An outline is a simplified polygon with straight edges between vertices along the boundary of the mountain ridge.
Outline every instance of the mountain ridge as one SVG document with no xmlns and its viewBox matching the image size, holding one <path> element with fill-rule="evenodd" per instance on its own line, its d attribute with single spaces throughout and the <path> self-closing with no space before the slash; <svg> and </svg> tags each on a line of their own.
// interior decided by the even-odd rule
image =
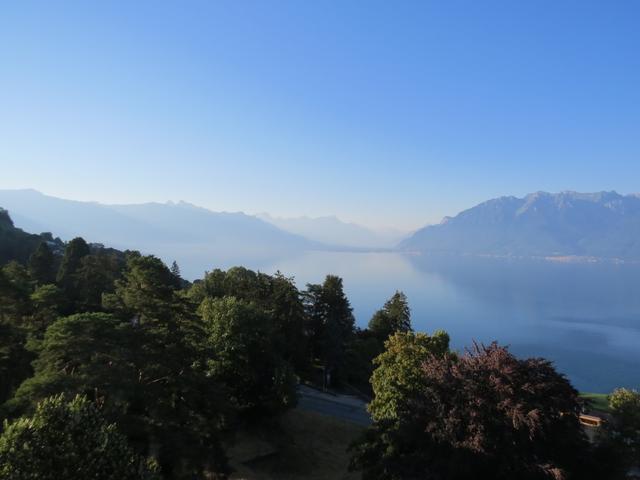
<svg viewBox="0 0 640 480">
<path fill-rule="evenodd" d="M 580 256 L 640 260 L 640 197 L 637 193 L 622 195 L 614 191 L 589 193 L 568 191 L 553 193 L 538 191 L 522 197 L 505 196 L 487 200 L 452 217 L 445 217 L 440 224 L 423 227 L 398 245 L 399 250 L 440 253 L 517 256 Z"/>
</svg>

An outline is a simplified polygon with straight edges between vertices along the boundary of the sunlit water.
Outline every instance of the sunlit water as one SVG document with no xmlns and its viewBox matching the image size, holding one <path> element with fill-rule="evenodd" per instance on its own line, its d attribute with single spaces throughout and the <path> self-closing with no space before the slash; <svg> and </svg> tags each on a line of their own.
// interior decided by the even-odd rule
<svg viewBox="0 0 640 480">
<path fill-rule="evenodd" d="M 303 289 L 306 283 L 320 283 L 328 272 L 341 276 L 359 326 L 365 326 L 371 316 L 396 289 L 404 291 L 410 301 L 413 325 L 416 330 L 430 332 L 442 328 L 450 333 L 453 348 L 463 349 L 474 341 L 487 343 L 494 340 L 507 345 L 519 356 L 541 356 L 553 360 L 559 370 L 567 375 L 580 391 L 607 392 L 618 386 L 640 387 L 640 266 L 601 264 L 559 264 L 555 263 L 477 259 L 437 258 L 385 253 L 310 252 L 287 258 L 266 261 L 254 259 L 245 266 L 269 273 L 279 270 L 288 276 L 294 276 L 299 287 Z"/>
</svg>

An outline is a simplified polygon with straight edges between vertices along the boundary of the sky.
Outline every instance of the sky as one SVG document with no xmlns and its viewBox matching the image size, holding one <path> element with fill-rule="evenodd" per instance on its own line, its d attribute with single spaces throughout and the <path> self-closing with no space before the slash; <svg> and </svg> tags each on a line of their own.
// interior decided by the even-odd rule
<svg viewBox="0 0 640 480">
<path fill-rule="evenodd" d="M 113 203 L 184 200 L 218 211 L 268 212 L 275 216 L 328 215 L 374 227 L 417 228 L 496 196 L 560 190 L 638 192 L 640 161 L 640 2 L 634 0 L 438 1 L 157 1 L 89 2 L 0 2 L 0 188 L 31 188 L 65 198 Z"/>
</svg>

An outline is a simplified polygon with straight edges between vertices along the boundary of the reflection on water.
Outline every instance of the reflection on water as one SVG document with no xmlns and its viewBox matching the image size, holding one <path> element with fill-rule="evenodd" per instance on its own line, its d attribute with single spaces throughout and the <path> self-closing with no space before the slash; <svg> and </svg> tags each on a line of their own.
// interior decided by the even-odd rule
<svg viewBox="0 0 640 480">
<path fill-rule="evenodd" d="M 441 328 L 450 332 L 453 348 L 462 349 L 474 340 L 486 343 L 495 340 L 509 345 L 514 353 L 523 356 L 542 356 L 553 360 L 581 391 L 607 392 L 618 386 L 640 387 L 640 266 L 599 264 L 570 264 L 447 257 L 412 256 L 390 253 L 313 252 L 267 259 L 260 255 L 231 257 L 213 251 L 204 258 L 204 251 L 192 251 L 189 258 L 177 259 L 195 274 L 191 277 L 200 277 L 205 269 L 239 264 L 268 273 L 279 270 L 289 276 L 294 276 L 300 289 L 307 283 L 320 283 L 326 274 L 333 273 L 342 276 L 359 325 L 364 327 L 373 313 L 398 289 L 406 293 L 411 304 L 413 325 L 416 330 L 429 332 Z"/>
</svg>

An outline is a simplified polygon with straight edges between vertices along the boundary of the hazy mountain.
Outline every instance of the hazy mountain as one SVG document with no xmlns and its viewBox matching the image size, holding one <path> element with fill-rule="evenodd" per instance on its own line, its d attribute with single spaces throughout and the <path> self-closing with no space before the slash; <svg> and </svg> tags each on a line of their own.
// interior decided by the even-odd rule
<svg viewBox="0 0 640 480">
<path fill-rule="evenodd" d="M 452 218 L 446 217 L 439 225 L 427 226 L 399 244 L 399 248 L 405 250 L 467 254 L 511 255 L 524 256 L 566 256 L 571 255 L 640 260 L 640 197 L 636 195 L 620 195 L 615 192 L 588 193 L 564 192 L 556 194 L 537 192 L 523 198 L 503 197 L 487 201 L 463 212 Z"/>
<path fill-rule="evenodd" d="M 392 247 L 407 234 L 391 229 L 381 230 L 374 230 L 352 223 L 344 222 L 334 216 L 329 216 L 313 218 L 304 216 L 303 217 L 289 218 L 274 217 L 262 212 L 258 217 L 284 230 L 324 244 L 333 245 L 339 245 L 351 247 L 362 247 L 377 248 Z"/>
<path fill-rule="evenodd" d="M 186 203 L 150 203 L 135 205 L 112 205 L 66 200 L 45 195 L 34 190 L 0 190 L 0 207 L 7 209 L 16 226 L 31 232 L 53 231 L 65 241 L 80 235 L 90 242 L 97 242 L 120 249 L 136 249 L 146 253 L 159 254 L 167 263 L 176 258 L 187 275 L 201 275 L 205 269 L 220 266 L 224 267 L 254 258 L 278 255 L 318 247 L 317 244 L 302 237 L 282 230 L 258 218 L 240 213 L 215 212 Z"/>
</svg>

